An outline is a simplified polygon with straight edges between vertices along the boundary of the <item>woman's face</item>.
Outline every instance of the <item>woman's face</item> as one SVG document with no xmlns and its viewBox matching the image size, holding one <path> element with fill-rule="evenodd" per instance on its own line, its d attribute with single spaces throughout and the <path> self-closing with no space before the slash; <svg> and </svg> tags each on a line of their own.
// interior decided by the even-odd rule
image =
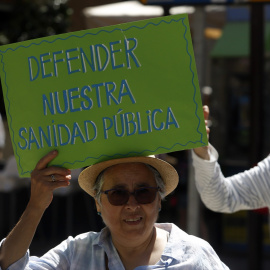
<svg viewBox="0 0 270 270">
<path fill-rule="evenodd" d="M 104 222 L 111 232 L 113 240 L 119 241 L 123 240 L 128 244 L 128 240 L 132 240 L 132 243 L 143 241 L 149 237 L 153 230 L 153 226 L 157 219 L 159 210 L 161 206 L 161 200 L 158 192 L 155 199 L 152 203 L 146 204 L 139 204 L 135 199 L 133 195 L 130 195 L 128 202 L 126 204 L 119 206 L 114 206 L 109 202 L 106 194 L 101 194 L 101 205 L 96 202 L 97 209 L 101 214 Z M 126 164 L 121 164 L 115 165 L 107 169 L 104 174 L 104 183 L 101 191 L 117 188 L 125 189 L 131 192 L 140 187 L 157 187 L 153 172 L 144 164 L 140 163 L 128 163 Z"/>
</svg>

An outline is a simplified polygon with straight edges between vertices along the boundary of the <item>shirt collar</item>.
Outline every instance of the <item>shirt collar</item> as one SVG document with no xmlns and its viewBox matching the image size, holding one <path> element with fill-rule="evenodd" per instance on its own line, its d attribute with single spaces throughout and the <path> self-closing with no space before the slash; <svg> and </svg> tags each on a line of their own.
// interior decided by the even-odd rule
<svg viewBox="0 0 270 270">
<path fill-rule="evenodd" d="M 185 253 L 185 247 L 187 243 L 187 240 L 188 234 L 183 231 L 175 225 L 171 223 L 156 223 L 155 226 L 164 230 L 168 232 L 169 234 L 169 238 L 162 255 L 161 257 L 161 261 L 172 262 L 173 259 L 179 261 L 179 258 L 183 258 Z M 183 246 L 183 248 L 180 247 Z"/>
<path fill-rule="evenodd" d="M 104 227 L 98 234 L 98 238 L 97 236 L 95 240 L 94 238 L 93 245 L 99 245 L 99 246 L 104 248 L 104 250 L 107 245 L 108 247 L 108 245 L 110 241 L 109 242 L 111 235 L 110 237 L 110 232 L 108 228 L 106 227 Z"/>
<path fill-rule="evenodd" d="M 175 260 L 179 261 L 179 258 L 183 258 L 185 253 L 185 249 L 180 247 L 182 242 L 183 243 L 183 247 L 186 246 L 186 242 L 187 240 L 188 234 L 183 231 L 175 225 L 171 223 L 156 223 L 155 226 L 168 232 L 169 234 L 169 238 L 162 255 L 161 256 L 160 262 L 163 264 L 167 265 L 167 266 L 171 264 L 173 260 Z M 106 227 L 101 230 L 98 237 L 93 241 L 93 245 L 97 245 L 103 248 L 108 255 L 111 251 L 116 249 L 115 248 L 111 240 L 110 230 Z"/>
</svg>

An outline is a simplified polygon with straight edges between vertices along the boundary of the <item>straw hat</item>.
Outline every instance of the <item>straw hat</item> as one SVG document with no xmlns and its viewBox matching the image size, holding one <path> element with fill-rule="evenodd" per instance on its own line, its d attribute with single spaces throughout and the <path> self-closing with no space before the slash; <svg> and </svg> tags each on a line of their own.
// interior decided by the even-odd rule
<svg viewBox="0 0 270 270">
<path fill-rule="evenodd" d="M 159 159 L 154 156 L 142 156 L 138 157 L 129 157 L 125 158 L 113 159 L 98 163 L 90 166 L 83 170 L 80 174 L 78 180 L 80 187 L 90 195 L 94 197 L 95 193 L 94 192 L 93 187 L 98 176 L 105 169 L 114 165 L 125 163 L 143 163 L 148 164 L 155 168 L 160 174 L 164 182 L 165 186 L 165 195 L 167 195 L 173 191 L 176 187 L 179 181 L 179 177 L 177 172 L 173 166 L 163 160 Z"/>
</svg>

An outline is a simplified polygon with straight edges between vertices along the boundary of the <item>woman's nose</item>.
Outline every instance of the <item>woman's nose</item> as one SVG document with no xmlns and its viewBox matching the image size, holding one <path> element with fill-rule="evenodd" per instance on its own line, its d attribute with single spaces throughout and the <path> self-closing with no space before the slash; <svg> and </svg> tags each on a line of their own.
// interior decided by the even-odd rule
<svg viewBox="0 0 270 270">
<path fill-rule="evenodd" d="M 135 200 L 135 196 L 132 194 L 130 194 L 128 201 L 126 204 L 126 207 L 134 209 L 132 208 L 136 208 L 140 206 L 136 199 Z"/>
</svg>

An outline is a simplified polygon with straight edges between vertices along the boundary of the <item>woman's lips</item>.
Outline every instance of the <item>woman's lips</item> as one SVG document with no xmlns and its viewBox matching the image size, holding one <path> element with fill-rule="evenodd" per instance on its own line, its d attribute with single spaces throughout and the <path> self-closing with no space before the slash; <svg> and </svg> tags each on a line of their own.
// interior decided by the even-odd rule
<svg viewBox="0 0 270 270">
<path fill-rule="evenodd" d="M 131 218 L 127 218 L 123 220 L 128 224 L 130 224 L 134 225 L 139 224 L 142 219 L 142 217 L 135 217 Z"/>
</svg>

